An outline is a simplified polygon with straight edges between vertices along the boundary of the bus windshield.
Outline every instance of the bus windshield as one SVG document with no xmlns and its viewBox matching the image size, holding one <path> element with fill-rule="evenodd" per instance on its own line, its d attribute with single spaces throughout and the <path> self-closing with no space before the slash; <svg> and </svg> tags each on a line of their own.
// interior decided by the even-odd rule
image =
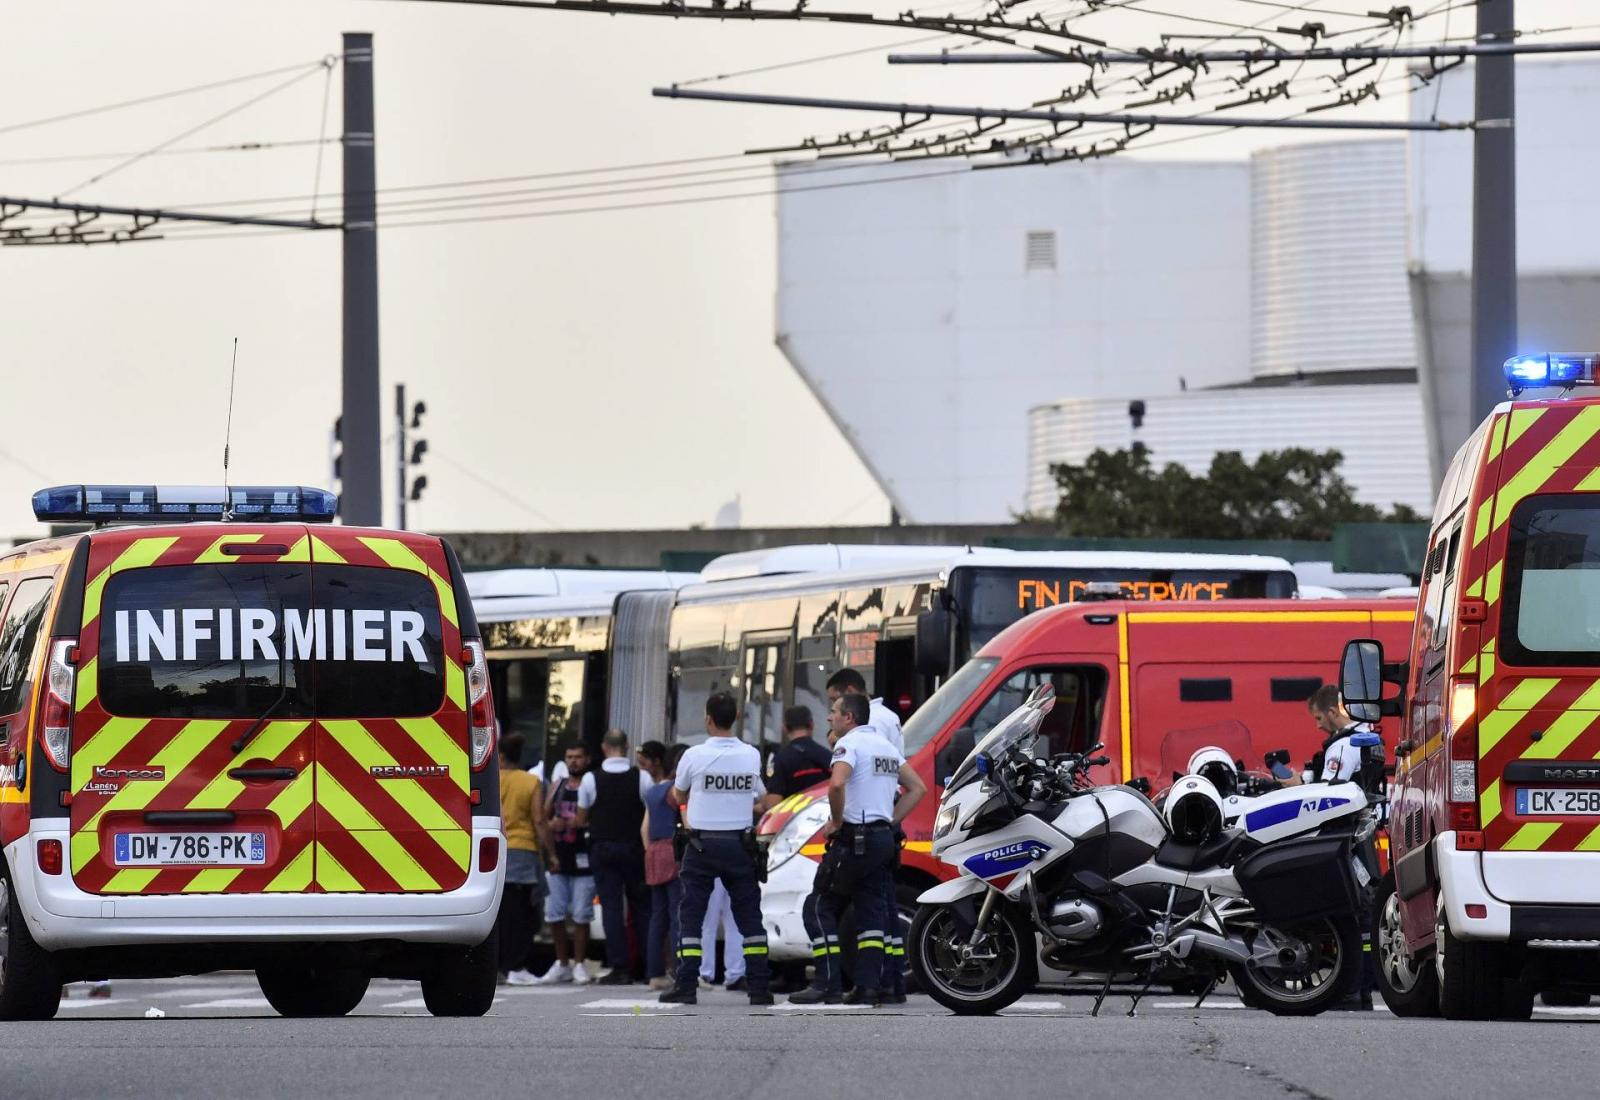
<svg viewBox="0 0 1600 1100">
<path fill-rule="evenodd" d="M 1278 570 L 1220 569 L 1046 568 L 985 567 L 958 571 L 967 578 L 956 598 L 966 612 L 969 643 L 974 652 L 1011 624 L 1035 611 L 1080 600 L 1089 584 L 1117 583 L 1125 599 L 1155 601 L 1203 601 L 1242 598 L 1291 598 L 1298 592 L 1294 573 Z"/>
<path fill-rule="evenodd" d="M 951 677 L 903 724 L 904 755 L 909 759 L 929 741 L 967 701 L 976 689 L 981 685 L 998 662 L 997 658 L 977 658 L 967 662 Z"/>
</svg>

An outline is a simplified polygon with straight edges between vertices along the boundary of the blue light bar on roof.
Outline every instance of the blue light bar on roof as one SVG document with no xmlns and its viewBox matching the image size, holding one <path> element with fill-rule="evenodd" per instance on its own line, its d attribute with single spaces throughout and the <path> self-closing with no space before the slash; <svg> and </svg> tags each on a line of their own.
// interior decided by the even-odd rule
<svg viewBox="0 0 1600 1100">
<path fill-rule="evenodd" d="M 324 489 L 300 486 L 192 486 L 66 485 L 39 490 L 32 496 L 35 518 L 48 523 L 99 523 L 224 521 L 228 519 L 266 521 L 332 522 L 337 512 L 338 496 Z"/>
<path fill-rule="evenodd" d="M 1596 380 L 1597 368 L 1600 364 L 1600 355 L 1591 354 L 1552 353 L 1550 354 L 1520 355 L 1504 361 L 1504 374 L 1513 394 L 1525 389 L 1552 387 L 1568 387 L 1581 384 L 1592 385 Z"/>
</svg>

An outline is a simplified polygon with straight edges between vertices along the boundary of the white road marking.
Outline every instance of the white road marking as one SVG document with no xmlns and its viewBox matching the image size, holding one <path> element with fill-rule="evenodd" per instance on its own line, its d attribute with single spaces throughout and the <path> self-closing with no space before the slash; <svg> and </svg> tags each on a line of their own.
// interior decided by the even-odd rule
<svg viewBox="0 0 1600 1100">
<path fill-rule="evenodd" d="M 1213 1001 L 1208 999 L 1200 1008 L 1205 1009 L 1243 1009 L 1249 1007 L 1237 1001 L 1221 1000 Z M 1194 1001 L 1164 1001 L 1154 1003 L 1148 1006 L 1159 1009 L 1194 1009 Z"/>
<path fill-rule="evenodd" d="M 426 1007 L 424 998 L 418 998 L 383 1004 L 380 1007 L 387 1009 L 414 1009 Z"/>
<path fill-rule="evenodd" d="M 562 995 L 580 992 L 587 992 L 578 987 L 567 985 L 562 986 L 504 987 L 500 987 L 497 991 L 497 995 L 506 996 L 517 996 Z"/>
<path fill-rule="evenodd" d="M 865 1005 L 825 1004 L 796 1004 L 787 1002 L 770 1006 L 773 1010 L 780 1011 L 839 1011 L 852 1012 L 870 1007 Z"/>
<path fill-rule="evenodd" d="M 1023 1012 L 1044 1011 L 1061 1011 L 1067 1007 L 1065 1002 L 1050 1000 L 1019 1000 L 1001 1011 L 1004 1012 L 1019 1011 Z"/>
<path fill-rule="evenodd" d="M 185 1009 L 206 1008 L 267 1008 L 271 1006 L 265 997 L 230 997 L 200 1002 L 184 1004 L 180 1007 Z"/>
<path fill-rule="evenodd" d="M 580 1007 L 584 1009 L 619 1010 L 634 1010 L 669 1011 L 684 1007 L 678 1004 L 663 1003 L 653 1000 L 621 999 L 602 999 L 584 1003 Z"/>
<path fill-rule="evenodd" d="M 258 987 L 241 986 L 235 987 L 188 986 L 141 995 L 145 999 L 159 999 L 185 997 L 202 997 L 235 996 L 258 994 Z"/>
<path fill-rule="evenodd" d="M 1546 1014 L 1581 1016 L 1600 1016 L 1600 1008 L 1590 1007 L 1579 1007 L 1575 1006 L 1565 1007 L 1539 1005 L 1534 1008 L 1535 1015 Z"/>
<path fill-rule="evenodd" d="M 137 999 L 129 998 L 113 998 L 61 1000 L 59 1008 L 66 1009 L 90 1008 L 132 1003 Z"/>
<path fill-rule="evenodd" d="M 584 1012 L 579 1015 L 594 1018 L 669 1018 L 672 1014 L 668 1012 L 641 1012 L 636 1013 L 630 1012 Z"/>
</svg>

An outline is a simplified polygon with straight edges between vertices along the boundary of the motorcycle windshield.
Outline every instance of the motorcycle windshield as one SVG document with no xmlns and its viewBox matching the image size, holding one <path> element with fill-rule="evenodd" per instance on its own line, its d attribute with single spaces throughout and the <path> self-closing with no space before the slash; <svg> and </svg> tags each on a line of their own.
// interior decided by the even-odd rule
<svg viewBox="0 0 1600 1100">
<path fill-rule="evenodd" d="M 1041 703 L 1031 699 L 1000 721 L 968 754 L 954 772 L 946 788 L 947 792 L 952 792 L 982 777 L 978 765 L 979 757 L 986 757 L 991 761 L 998 761 L 1014 748 L 1023 746 L 1037 739 L 1041 725 L 1054 699 L 1047 699 Z"/>
</svg>

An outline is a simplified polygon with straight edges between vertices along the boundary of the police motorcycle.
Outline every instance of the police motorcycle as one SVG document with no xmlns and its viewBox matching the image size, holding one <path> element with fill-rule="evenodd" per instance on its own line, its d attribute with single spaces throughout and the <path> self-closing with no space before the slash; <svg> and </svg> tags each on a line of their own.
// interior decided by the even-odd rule
<svg viewBox="0 0 1600 1100">
<path fill-rule="evenodd" d="M 1360 963 L 1353 833 L 1366 803 L 1353 785 L 1331 796 L 1320 783 L 1268 797 L 1267 805 L 1241 808 L 1240 827 L 1224 828 L 1224 799 L 1202 775 L 1185 775 L 1166 793 L 1165 814 L 1129 785 L 1095 786 L 1086 773 L 1110 760 L 1091 753 L 1034 757 L 1041 723 L 1055 701 L 1047 684 L 985 736 L 956 770 L 943 793 L 932 842 L 934 856 L 960 870 L 960 876 L 922 893 L 908 940 L 911 963 L 924 991 L 957 1014 L 990 1014 L 1011 1004 L 1036 984 L 1038 964 L 1104 978 L 1094 1010 L 1097 1014 L 1114 978 L 1143 975 L 1143 993 L 1156 983 L 1200 986 L 1202 1000 L 1226 973 L 1247 1002 L 1283 1016 L 1321 1012 L 1354 982 Z"/>
</svg>

